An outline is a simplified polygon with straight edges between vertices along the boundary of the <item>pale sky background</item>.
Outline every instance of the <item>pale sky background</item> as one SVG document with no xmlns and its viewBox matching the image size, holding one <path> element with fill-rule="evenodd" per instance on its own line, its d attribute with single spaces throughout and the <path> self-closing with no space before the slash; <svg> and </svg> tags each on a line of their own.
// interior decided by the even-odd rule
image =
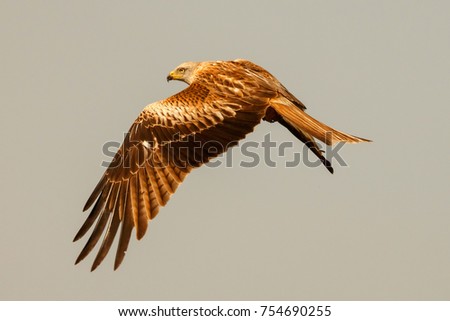
<svg viewBox="0 0 450 321">
<path fill-rule="evenodd" d="M 367 300 L 450 300 L 450 157 L 448 148 L 450 109 L 450 5 L 448 1 L 43 1 L 0 1 L 1 113 L 1 150 L 0 299 L 63 300 Z M 143 241 L 133 239 L 121 268 L 113 273 L 113 252 L 94 273 L 89 272 L 94 254 L 75 267 L 73 263 L 88 237 L 72 244 L 73 237 L 88 215 L 80 210 L 102 174 L 102 145 L 108 141 L 120 141 L 145 104 L 167 97 L 186 87 L 181 83 L 165 83 L 167 73 L 186 60 L 225 60 L 245 57 L 266 68 L 306 105 L 310 114 L 337 129 L 375 140 L 372 144 L 346 145 L 340 154 L 350 166 L 336 166 L 332 176 L 322 167 L 285 168 L 280 157 L 278 166 L 200 168 L 191 174 L 150 226 Z M 303 146 L 281 125 L 264 123 L 246 139 L 260 142 L 269 131 L 276 142 L 293 141 L 300 152 Z M 242 159 L 237 148 L 232 153 L 236 161 Z"/>
</svg>

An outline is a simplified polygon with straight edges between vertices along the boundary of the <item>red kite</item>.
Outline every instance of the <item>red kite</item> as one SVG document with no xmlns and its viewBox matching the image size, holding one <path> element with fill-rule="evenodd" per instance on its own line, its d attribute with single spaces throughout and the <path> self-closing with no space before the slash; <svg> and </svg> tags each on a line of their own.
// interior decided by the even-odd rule
<svg viewBox="0 0 450 321">
<path fill-rule="evenodd" d="M 138 240 L 144 236 L 149 221 L 155 217 L 190 171 L 222 153 L 242 139 L 262 120 L 279 123 L 285 127 L 314 153 L 332 174 L 331 162 L 325 159 L 314 138 L 329 145 L 341 141 L 352 143 L 365 142 L 369 140 L 340 132 L 314 119 L 305 112 L 306 107 L 273 76 L 263 68 L 247 60 L 240 59 L 231 61 L 185 62 L 168 74 L 167 80 L 179 80 L 189 84 L 187 88 L 168 98 L 146 106 L 132 125 L 122 145 L 87 201 L 84 211 L 94 205 L 91 212 L 73 240 L 78 240 L 97 222 L 89 239 L 76 261 L 76 265 L 89 254 L 104 233 L 103 241 L 92 266 L 93 271 L 107 255 L 119 227 L 120 233 L 114 268 L 118 268 L 124 258 L 133 228 L 137 229 L 136 236 Z"/>
</svg>

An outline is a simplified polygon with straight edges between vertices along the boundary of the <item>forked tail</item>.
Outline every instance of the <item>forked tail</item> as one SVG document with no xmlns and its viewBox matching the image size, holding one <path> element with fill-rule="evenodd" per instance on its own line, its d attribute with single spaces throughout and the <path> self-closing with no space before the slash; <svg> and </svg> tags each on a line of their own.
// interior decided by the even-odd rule
<svg viewBox="0 0 450 321">
<path fill-rule="evenodd" d="M 299 131 L 304 132 L 323 142 L 328 145 L 331 145 L 337 142 L 342 141 L 349 143 L 371 142 L 371 140 L 355 136 L 339 131 L 328 126 L 312 117 L 302 110 L 291 104 L 276 101 L 272 101 L 271 105 L 282 118 L 293 127 Z"/>
</svg>

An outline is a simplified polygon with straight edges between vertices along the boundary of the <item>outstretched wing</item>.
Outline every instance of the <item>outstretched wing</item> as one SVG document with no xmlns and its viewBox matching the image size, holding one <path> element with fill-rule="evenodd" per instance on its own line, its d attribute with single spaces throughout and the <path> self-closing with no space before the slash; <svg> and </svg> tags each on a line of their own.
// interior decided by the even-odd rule
<svg viewBox="0 0 450 321">
<path fill-rule="evenodd" d="M 137 239 L 143 238 L 149 221 L 156 216 L 160 207 L 165 205 L 180 184 L 191 170 L 207 162 L 212 158 L 224 152 L 229 147 L 234 145 L 247 134 L 261 121 L 269 102 L 268 94 L 256 95 L 254 91 L 247 90 L 243 84 L 232 79 L 208 75 L 208 83 L 195 82 L 179 93 L 165 100 L 148 105 L 141 113 L 130 129 L 122 145 L 87 201 L 84 211 L 94 205 L 87 219 L 73 240 L 79 240 L 96 223 L 91 235 L 77 259 L 76 264 L 85 258 L 92 250 L 103 235 L 103 240 L 91 270 L 95 269 L 100 264 L 107 254 L 119 229 L 120 233 L 114 268 L 117 269 L 125 255 L 133 228 L 136 228 Z"/>
</svg>

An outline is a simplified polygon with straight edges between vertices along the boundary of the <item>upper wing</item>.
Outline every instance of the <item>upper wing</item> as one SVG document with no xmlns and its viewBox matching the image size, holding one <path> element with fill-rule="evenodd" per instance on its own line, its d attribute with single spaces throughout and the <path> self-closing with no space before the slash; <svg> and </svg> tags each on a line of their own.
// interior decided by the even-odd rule
<svg viewBox="0 0 450 321">
<path fill-rule="evenodd" d="M 109 251 L 117 231 L 121 228 L 114 269 L 120 265 L 125 255 L 133 228 L 136 228 L 137 239 L 142 238 L 146 232 L 148 221 L 156 217 L 160 206 L 164 206 L 180 184 L 191 170 L 207 162 L 212 158 L 222 153 L 229 147 L 234 145 L 247 134 L 261 121 L 270 100 L 266 95 L 258 96 L 230 80 L 219 78 L 210 79 L 215 88 L 201 83 L 194 83 L 179 93 L 165 100 L 147 105 L 133 124 L 109 167 L 104 174 L 85 205 L 84 211 L 95 204 L 87 219 L 73 240 L 79 239 L 97 222 L 89 239 L 75 262 L 77 263 L 84 259 L 92 250 L 106 229 L 101 246 L 92 266 L 92 271 L 100 264 Z"/>
<path fill-rule="evenodd" d="M 265 86 L 271 90 L 276 92 L 287 99 L 296 106 L 302 110 L 306 110 L 306 106 L 296 97 L 285 88 L 286 87 L 277 80 L 273 75 L 263 68 L 257 65 L 250 61 L 243 59 L 237 59 L 232 62 L 243 67 L 251 76 L 256 81 L 262 86 Z"/>
</svg>

